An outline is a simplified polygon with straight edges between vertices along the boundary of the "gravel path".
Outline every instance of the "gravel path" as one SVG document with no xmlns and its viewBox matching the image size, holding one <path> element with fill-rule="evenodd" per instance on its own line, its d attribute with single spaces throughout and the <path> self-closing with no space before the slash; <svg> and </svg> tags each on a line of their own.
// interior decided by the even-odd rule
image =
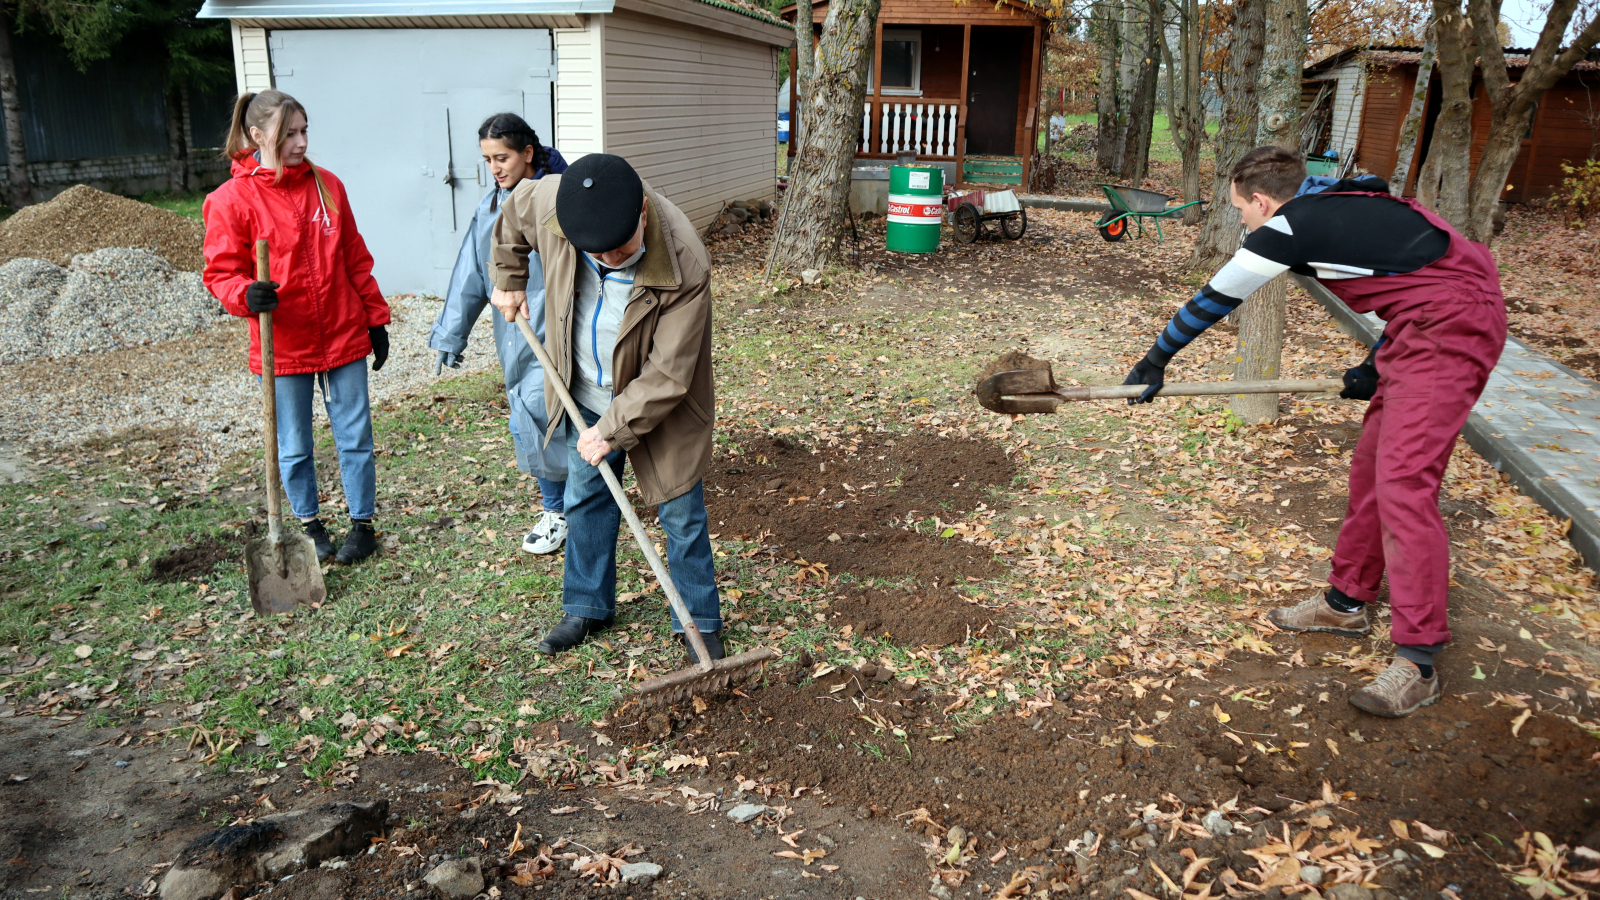
<svg viewBox="0 0 1600 900">
<path fill-rule="evenodd" d="M 164 342 L 73 357 L 0 366 L 0 441 L 36 451 L 58 451 L 138 429 L 161 435 L 162 468 L 192 485 L 209 481 L 231 457 L 242 451 L 260 451 L 260 384 L 246 366 L 248 333 L 243 319 L 228 317 L 222 324 L 192 336 Z M 371 373 L 370 388 L 374 403 L 419 392 L 434 382 L 435 354 L 426 343 L 441 300 L 410 295 L 389 298 L 393 316 L 390 359 L 381 372 Z M 477 328 L 462 368 L 446 371 L 445 378 L 498 369 L 486 315 Z M 327 426 L 319 402 L 317 414 L 319 429 Z"/>
</svg>

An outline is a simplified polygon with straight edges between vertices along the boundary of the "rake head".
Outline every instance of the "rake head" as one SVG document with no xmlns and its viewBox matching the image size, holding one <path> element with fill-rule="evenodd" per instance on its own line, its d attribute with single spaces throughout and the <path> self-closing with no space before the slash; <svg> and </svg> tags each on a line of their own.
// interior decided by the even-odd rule
<svg viewBox="0 0 1600 900">
<path fill-rule="evenodd" d="M 709 668 L 696 665 L 641 682 L 637 688 L 638 698 L 642 705 L 654 707 L 672 705 L 689 700 L 694 695 L 709 695 L 724 691 L 737 684 L 752 680 L 760 675 L 766 662 L 778 656 L 771 648 L 762 647 L 712 662 Z"/>
</svg>

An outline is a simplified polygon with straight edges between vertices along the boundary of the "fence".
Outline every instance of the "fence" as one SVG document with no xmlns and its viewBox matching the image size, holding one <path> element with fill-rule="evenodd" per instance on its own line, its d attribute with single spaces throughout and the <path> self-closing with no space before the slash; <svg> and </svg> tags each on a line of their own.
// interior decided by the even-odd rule
<svg viewBox="0 0 1600 900">
<path fill-rule="evenodd" d="M 857 150 L 864 154 L 889 155 L 913 153 L 919 156 L 955 158 L 958 154 L 958 132 L 962 108 L 957 100 L 932 100 L 917 102 L 885 102 L 879 103 L 876 118 L 871 100 L 864 104 L 861 137 Z"/>
</svg>

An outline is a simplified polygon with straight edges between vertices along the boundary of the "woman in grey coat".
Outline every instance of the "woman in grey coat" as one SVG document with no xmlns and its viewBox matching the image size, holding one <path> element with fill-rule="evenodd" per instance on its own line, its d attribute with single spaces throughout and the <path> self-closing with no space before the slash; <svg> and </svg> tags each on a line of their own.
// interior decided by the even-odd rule
<svg viewBox="0 0 1600 900">
<path fill-rule="evenodd" d="M 429 347 L 439 352 L 439 373 L 444 366 L 459 367 L 470 332 L 488 303 L 493 286 L 487 275 L 490 241 L 502 201 L 522 180 L 565 171 L 567 165 L 556 149 L 542 147 L 533 129 L 515 113 L 502 113 L 489 117 L 479 129 L 480 148 L 497 186 L 480 202 L 461 247 L 444 305 L 431 331 Z M 536 476 L 544 512 L 521 543 L 525 552 L 551 554 L 562 548 L 567 534 L 563 497 L 567 473 L 565 434 L 543 441 L 547 426 L 542 368 L 517 328 L 496 314 L 492 317 L 495 345 L 505 378 L 509 411 L 509 423 L 519 470 Z M 529 303 L 532 330 L 544 338 L 544 303 Z M 536 253 L 529 260 L 530 267 L 540 266 Z"/>
</svg>

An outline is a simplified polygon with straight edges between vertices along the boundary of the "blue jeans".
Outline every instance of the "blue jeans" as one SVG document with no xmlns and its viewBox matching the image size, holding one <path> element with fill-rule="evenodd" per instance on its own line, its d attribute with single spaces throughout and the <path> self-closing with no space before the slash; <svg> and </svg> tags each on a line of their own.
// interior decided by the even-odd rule
<svg viewBox="0 0 1600 900">
<path fill-rule="evenodd" d="M 314 463 L 313 404 L 316 384 L 320 384 L 338 452 L 344 492 L 352 519 L 372 519 L 375 512 L 375 464 L 368 388 L 367 359 L 361 359 L 326 372 L 277 376 L 274 381 L 277 411 L 279 467 L 289 508 L 297 518 L 306 519 L 319 515 L 318 489 Z"/>
<path fill-rule="evenodd" d="M 569 475 L 566 482 L 565 513 L 569 528 L 564 565 L 563 612 L 592 619 L 611 619 L 615 610 L 617 540 L 622 516 L 598 468 L 581 459 L 576 450 L 579 428 L 567 429 Z M 697 482 L 691 490 L 658 506 L 660 522 L 665 533 L 670 574 L 698 630 L 705 634 L 721 630 L 722 626 L 702 483 Z M 620 478 L 626 452 L 616 450 L 604 460 Z M 586 408 L 579 407 L 587 426 L 592 426 L 600 416 Z M 671 618 L 674 633 L 683 630 L 675 612 Z"/>
</svg>

